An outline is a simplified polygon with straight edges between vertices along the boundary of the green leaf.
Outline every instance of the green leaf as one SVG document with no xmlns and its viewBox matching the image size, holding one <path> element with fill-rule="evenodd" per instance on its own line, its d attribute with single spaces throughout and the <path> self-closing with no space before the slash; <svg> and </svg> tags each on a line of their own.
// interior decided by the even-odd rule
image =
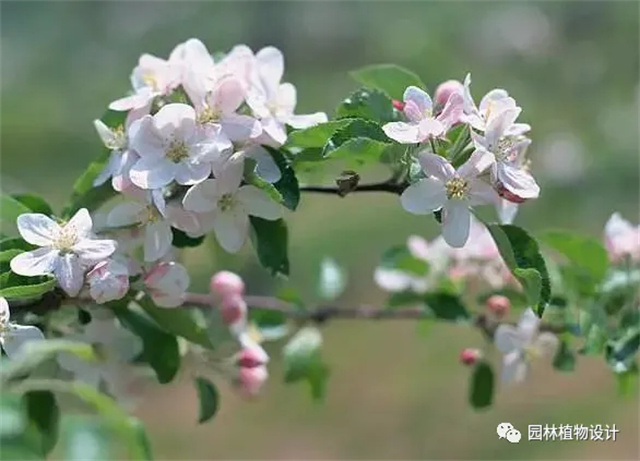
<svg viewBox="0 0 640 461">
<path fill-rule="evenodd" d="M 553 361 L 553 365 L 555 369 L 565 372 L 570 372 L 575 369 L 576 361 L 575 354 L 571 350 L 568 345 L 566 341 L 562 341 L 559 346 L 554 357 Z"/>
<path fill-rule="evenodd" d="M 566 231 L 546 231 L 538 237 L 542 242 L 564 255 L 571 263 L 588 273 L 595 283 L 599 283 L 605 276 L 609 267 L 607 252 L 599 241 L 593 238 Z"/>
<path fill-rule="evenodd" d="M 112 129 L 121 128 L 124 126 L 128 112 L 129 111 L 115 111 L 108 108 L 102 116 L 101 121 L 106 125 Z"/>
<path fill-rule="evenodd" d="M 114 312 L 122 325 L 141 338 L 143 344 L 142 359 L 152 367 L 156 374 L 158 380 L 162 385 L 171 381 L 176 375 L 180 365 L 180 355 L 177 341 L 175 336 L 166 332 L 160 328 L 153 322 L 138 312 L 131 309 L 127 306 L 120 305 L 114 308 Z"/>
<path fill-rule="evenodd" d="M 390 295 L 387 301 L 387 306 L 395 308 L 396 307 L 409 307 L 418 305 L 423 306 L 425 302 L 423 295 L 412 291 L 403 291 L 401 292 L 397 292 Z"/>
<path fill-rule="evenodd" d="M 411 71 L 393 64 L 381 64 L 369 66 L 350 72 L 350 76 L 367 87 L 380 89 L 386 93 L 390 97 L 395 99 L 402 100 L 405 89 L 409 86 L 416 86 L 425 90 L 426 87 L 419 77 Z"/>
<path fill-rule="evenodd" d="M 273 201 L 280 203 L 284 201 L 282 194 L 277 190 L 275 186 L 262 178 L 255 172 L 256 164 L 255 160 L 247 158 L 244 164 L 244 179 L 246 183 L 254 186 L 266 193 Z"/>
<path fill-rule="evenodd" d="M 251 308 L 249 312 L 249 320 L 261 328 L 268 328 L 279 327 L 287 323 L 287 318 L 285 313 L 268 309 L 263 309 L 254 306 L 250 306 Z"/>
<path fill-rule="evenodd" d="M 335 299 L 340 296 L 346 287 L 346 283 L 347 283 L 345 270 L 338 265 L 332 258 L 326 258 L 321 262 L 320 275 L 318 282 L 317 292 L 319 297 L 324 300 L 330 301 Z"/>
<path fill-rule="evenodd" d="M 487 362 L 481 361 L 476 364 L 471 377 L 470 392 L 469 397 L 472 407 L 476 409 L 481 409 L 489 407 L 492 404 L 494 391 L 494 374 L 492 368 Z"/>
<path fill-rule="evenodd" d="M 202 244 L 206 236 L 205 235 L 197 237 L 190 237 L 184 232 L 176 228 L 172 227 L 171 229 L 172 233 L 172 246 L 179 248 L 190 248 L 197 247 Z"/>
<path fill-rule="evenodd" d="M 9 249 L 11 250 L 6 250 L 0 251 L 0 263 L 8 263 L 16 256 L 24 252 L 24 250 L 18 249 Z"/>
<path fill-rule="evenodd" d="M 32 250 L 36 248 L 35 246 L 28 243 L 21 238 L 17 237 L 18 238 L 7 238 L 0 240 L 0 250 L 4 251 L 12 249 L 18 249 L 28 251 Z"/>
<path fill-rule="evenodd" d="M 36 391 L 27 392 L 23 397 L 26 403 L 27 414 L 30 422 L 34 427 L 37 432 L 39 440 L 39 447 L 42 454 L 46 456 L 56 445 L 58 437 L 60 411 L 53 393 L 49 391 L 40 390 Z"/>
<path fill-rule="evenodd" d="M 309 128 L 294 131 L 289 134 L 287 141 L 284 147 L 289 148 L 295 147 L 302 148 L 322 148 L 338 129 L 345 127 L 352 121 L 348 119 L 343 119 L 339 120 L 334 120 L 316 125 Z"/>
<path fill-rule="evenodd" d="M 272 157 L 281 172 L 281 179 L 274 184 L 275 189 L 279 192 L 282 198 L 281 201 L 288 209 L 295 211 L 300 200 L 300 193 L 299 184 L 294 170 L 281 151 L 265 146 L 265 147 Z"/>
<path fill-rule="evenodd" d="M 551 288 L 549 276 L 544 259 L 540 253 L 537 242 L 522 229 L 512 225 L 498 225 L 492 224 L 487 227 L 497 245 L 503 259 L 512 273 L 521 283 L 531 305 L 537 307 L 537 314 L 540 318 L 551 297 Z"/>
<path fill-rule="evenodd" d="M 300 354 L 286 355 L 284 360 L 285 366 L 284 383 L 307 382 L 310 388 L 312 398 L 317 401 L 322 400 L 326 393 L 326 387 L 330 373 L 328 368 L 322 359 L 320 353 L 317 351 L 308 355 Z"/>
<path fill-rule="evenodd" d="M 447 293 L 441 292 L 443 293 L 429 293 L 424 296 L 424 300 L 428 308 L 434 313 L 435 317 L 441 320 L 454 321 L 463 321 L 470 318 L 470 314 L 457 296 Z"/>
<path fill-rule="evenodd" d="M 95 418 L 83 416 L 73 415 L 63 417 L 61 444 L 63 447 L 64 459 L 67 461 L 101 461 L 110 459 L 109 444 L 102 424 Z"/>
<path fill-rule="evenodd" d="M 288 234 L 286 224 L 283 219 L 272 221 L 250 216 L 250 222 L 253 230 L 251 237 L 253 244 L 256 249 L 260 263 L 273 275 L 281 274 L 286 276 L 289 274 L 288 243 Z"/>
<path fill-rule="evenodd" d="M 217 411 L 219 406 L 219 394 L 217 389 L 214 384 L 207 379 L 202 377 L 196 377 L 194 381 L 198 395 L 200 404 L 199 409 L 199 423 L 203 423 L 211 419 Z"/>
<path fill-rule="evenodd" d="M 31 210 L 31 212 L 44 214 L 48 216 L 53 216 L 53 211 L 51 207 L 42 197 L 32 194 L 13 194 L 11 197 L 21 203 Z"/>
<path fill-rule="evenodd" d="M 18 275 L 12 272 L 6 272 L 0 275 L 0 295 L 10 301 L 31 299 L 40 297 L 54 289 L 57 283 L 56 279 L 51 276 L 46 276 L 26 277 Z"/>
<path fill-rule="evenodd" d="M 638 388 L 639 376 L 638 367 L 635 362 L 629 369 L 621 373 L 617 373 L 616 376 L 618 387 L 618 391 L 619 395 L 623 396 L 632 396 L 638 393 L 639 386 Z"/>
<path fill-rule="evenodd" d="M 340 104 L 336 111 L 336 119 L 352 118 L 369 120 L 377 122 L 382 124 L 394 121 L 397 119 L 392 102 L 387 95 L 380 91 L 362 88 L 353 93 Z"/>
<path fill-rule="evenodd" d="M 17 235 L 17 229 L 16 220 L 21 214 L 32 213 L 32 212 L 29 208 L 19 201 L 12 197 L 7 195 L 0 195 L 0 233 L 7 235 Z"/>
<path fill-rule="evenodd" d="M 88 167 L 75 182 L 73 188 L 73 192 L 69 203 L 63 212 L 63 217 L 72 217 L 80 208 L 85 208 L 92 210 L 98 207 L 105 202 L 117 194 L 113 189 L 110 180 L 97 187 L 94 187 L 94 181 L 105 167 L 111 153 L 105 149 L 96 161 L 92 162 Z"/>
<path fill-rule="evenodd" d="M 623 337 L 617 340 L 610 340 L 606 347 L 607 353 L 607 359 L 609 363 L 621 362 L 625 362 L 635 357 L 640 347 L 640 330 L 633 328 L 628 331 Z"/>
<path fill-rule="evenodd" d="M 388 147 L 392 146 L 391 141 L 384 133 L 381 127 L 375 122 L 356 119 L 347 126 L 339 130 L 333 135 L 325 146 L 323 152 L 325 158 L 345 160 L 348 165 L 356 166 L 360 166 L 368 163 L 377 162 Z"/>
<path fill-rule="evenodd" d="M 407 273 L 415 276 L 422 277 L 427 275 L 429 271 L 429 266 L 428 262 L 413 256 L 405 245 L 398 245 L 400 246 L 395 246 L 385 251 L 382 256 L 379 268 L 387 270 L 395 270 Z"/>
</svg>

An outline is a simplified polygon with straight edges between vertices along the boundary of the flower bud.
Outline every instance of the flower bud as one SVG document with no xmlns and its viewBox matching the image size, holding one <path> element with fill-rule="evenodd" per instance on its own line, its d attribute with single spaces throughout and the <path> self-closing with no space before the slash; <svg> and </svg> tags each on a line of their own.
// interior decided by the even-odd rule
<svg viewBox="0 0 640 461">
<path fill-rule="evenodd" d="M 447 102 L 452 94 L 458 94 L 462 95 L 464 91 L 464 87 L 462 83 L 456 80 L 449 80 L 440 84 L 437 88 L 435 92 L 435 104 L 438 106 L 444 106 Z"/>
<path fill-rule="evenodd" d="M 244 294 L 245 286 L 243 280 L 235 273 L 228 271 L 220 271 L 212 276 L 210 282 L 210 292 L 222 298 L 234 295 L 240 295 Z"/>
<path fill-rule="evenodd" d="M 236 364 L 242 368 L 253 368 L 265 365 L 270 360 L 265 350 L 257 343 L 252 344 L 248 344 L 237 354 Z"/>
<path fill-rule="evenodd" d="M 461 351 L 460 356 L 460 360 L 463 364 L 468 365 L 472 365 L 476 363 L 480 359 L 482 355 L 480 350 L 472 348 L 466 348 Z"/>
<path fill-rule="evenodd" d="M 497 317 L 501 318 L 508 314 L 511 308 L 511 304 L 510 299 L 506 297 L 501 295 L 491 295 L 487 300 L 485 304 L 489 311 Z"/>
<path fill-rule="evenodd" d="M 99 263 L 87 274 L 86 279 L 89 286 L 90 297 L 100 304 L 123 298 L 129 289 L 129 273 L 126 266 L 111 259 Z"/>
<path fill-rule="evenodd" d="M 263 365 L 255 367 L 242 367 L 239 369 L 239 373 L 236 379 L 235 383 L 239 391 L 244 395 L 248 397 L 253 397 L 257 395 L 266 381 L 268 377 L 267 367 Z"/>
<path fill-rule="evenodd" d="M 404 102 L 399 100 L 393 99 L 392 102 L 393 107 L 397 110 L 399 111 L 403 111 L 405 106 Z"/>
<path fill-rule="evenodd" d="M 247 317 L 247 306 L 242 296 L 237 294 L 235 295 L 229 295 L 224 297 L 220 305 L 220 310 L 223 321 L 226 325 L 230 326 L 245 322 Z"/>
<path fill-rule="evenodd" d="M 176 307 L 182 304 L 184 300 L 184 295 L 189 285 L 189 277 L 187 271 L 181 264 L 174 262 L 162 262 L 153 266 L 151 270 L 147 272 L 143 279 L 147 291 L 157 306 L 163 307 Z"/>
</svg>

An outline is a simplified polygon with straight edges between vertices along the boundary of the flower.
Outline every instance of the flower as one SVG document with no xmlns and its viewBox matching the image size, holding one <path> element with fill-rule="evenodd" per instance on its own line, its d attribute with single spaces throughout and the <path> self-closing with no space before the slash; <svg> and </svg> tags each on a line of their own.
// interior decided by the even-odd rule
<svg viewBox="0 0 640 461">
<path fill-rule="evenodd" d="M 269 220 L 278 220 L 282 215 L 282 206 L 270 199 L 265 192 L 252 185 L 240 186 L 243 174 L 243 167 L 242 156 L 235 154 L 222 167 L 214 171 L 215 179 L 209 179 L 190 188 L 184 197 L 183 204 L 185 209 L 201 213 L 213 211 L 215 215 L 213 219 L 213 227 L 216 237 L 223 248 L 228 252 L 235 253 L 241 248 L 247 237 L 249 229 L 249 215 L 255 216 Z"/>
<path fill-rule="evenodd" d="M 464 93 L 464 87 L 462 83 L 457 80 L 447 80 L 439 85 L 436 89 L 434 97 L 437 106 L 444 106 L 448 101 L 450 97 L 454 94 L 458 94 L 462 96 Z"/>
<path fill-rule="evenodd" d="M 241 335 L 247 328 L 248 314 L 248 308 L 242 296 L 238 294 L 224 296 L 221 301 L 219 307 L 222 319 L 225 325 L 227 325 L 232 333 L 237 336 Z"/>
<path fill-rule="evenodd" d="M 501 318 L 508 314 L 511 309 L 511 301 L 507 297 L 500 295 L 492 295 L 486 300 L 485 304 L 488 310 L 494 315 L 499 318 Z"/>
<path fill-rule="evenodd" d="M 241 367 L 236 378 L 235 383 L 238 390 L 246 397 L 255 397 L 260 391 L 268 378 L 268 371 L 266 365 L 254 367 Z"/>
<path fill-rule="evenodd" d="M 236 364 L 244 368 L 253 368 L 265 365 L 269 362 L 269 357 L 268 355 L 261 345 L 254 341 L 245 339 L 241 341 L 242 350 L 236 355 Z"/>
<path fill-rule="evenodd" d="M 262 124 L 262 128 L 269 139 L 279 145 L 283 144 L 286 140 L 287 136 L 285 129 L 285 124 L 297 129 L 306 128 L 327 121 L 327 115 L 321 112 L 305 115 L 295 115 L 294 111 L 297 101 L 296 88 L 290 83 L 281 83 L 284 70 L 284 59 L 282 53 L 274 47 L 265 47 L 256 54 L 253 62 L 252 85 L 247 95 L 247 103 L 255 116 L 259 118 Z"/>
<path fill-rule="evenodd" d="M 441 157 L 428 152 L 420 154 L 418 158 L 421 166 L 427 177 L 409 186 L 401 195 L 401 202 L 405 210 L 414 214 L 428 214 L 442 208 L 442 230 L 445 241 L 453 247 L 462 247 L 468 240 L 471 219 L 470 206 L 495 202 L 495 193 L 490 185 L 478 178 L 480 174 L 491 165 L 494 160 L 493 155 L 485 151 L 476 151 L 471 156 L 468 161 L 456 170 L 448 161 Z"/>
<path fill-rule="evenodd" d="M 549 332 L 539 333 L 540 320 L 530 307 L 523 313 L 516 327 L 502 323 L 496 330 L 494 340 L 496 346 L 503 355 L 502 381 L 506 383 L 514 381 L 521 382 L 526 376 L 530 360 L 535 357 L 553 352 L 558 342 L 557 337 Z"/>
<path fill-rule="evenodd" d="M 420 143 L 432 138 L 443 136 L 450 127 L 458 121 L 462 112 L 462 96 L 458 93 L 452 93 L 439 115 L 434 116 L 432 100 L 426 92 L 416 86 L 410 86 L 404 92 L 403 99 L 404 103 L 403 112 L 409 122 L 391 122 L 384 125 L 383 129 L 386 135 L 400 143 Z"/>
<path fill-rule="evenodd" d="M 460 356 L 460 360 L 463 364 L 468 365 L 472 365 L 478 362 L 478 361 L 482 356 L 482 352 L 478 349 L 470 348 L 466 348 L 461 351 Z"/>
<path fill-rule="evenodd" d="M 33 276 L 53 274 L 61 287 L 69 296 L 76 296 L 82 287 L 86 270 L 110 256 L 116 250 L 116 241 L 104 239 L 96 239 L 92 232 L 92 219 L 87 209 L 83 208 L 74 215 L 69 222 L 61 225 L 45 215 L 37 213 L 21 214 L 17 220 L 18 231 L 24 240 L 41 248 L 20 254 L 12 259 L 10 265 L 13 272 L 20 275 Z"/>
<path fill-rule="evenodd" d="M 189 185 L 203 181 L 211 172 L 211 164 L 204 158 L 219 146 L 215 140 L 220 133 L 211 131 L 206 133 L 208 140 L 204 142 L 204 132 L 197 127 L 195 110 L 189 105 L 177 103 L 164 105 L 155 115 L 147 115 L 132 124 L 130 130 L 130 145 L 141 157 L 131 168 L 130 177 L 134 184 L 144 189 L 155 189 L 163 187 L 175 180 L 180 184 Z"/>
<path fill-rule="evenodd" d="M 233 295 L 243 295 L 245 289 L 245 285 L 241 277 L 232 272 L 226 271 L 219 271 L 210 278 L 210 292 L 222 298 Z"/>
<path fill-rule="evenodd" d="M 143 277 L 143 281 L 147 291 L 156 305 L 162 307 L 177 307 L 183 303 L 185 293 L 190 283 L 189 276 L 186 270 L 181 264 L 174 262 L 160 262 L 151 268 Z"/>
<path fill-rule="evenodd" d="M 126 265 L 111 259 L 98 263 L 87 275 L 87 281 L 89 285 L 90 295 L 99 305 L 110 301 L 122 299 L 129 289 L 129 271 Z"/>
<path fill-rule="evenodd" d="M 621 260 L 626 256 L 630 257 L 632 261 L 640 261 L 640 225 L 635 226 L 623 218 L 616 212 L 610 217 L 605 226 L 605 245 L 611 261 L 617 262 Z"/>
<path fill-rule="evenodd" d="M 26 326 L 15 324 L 10 321 L 10 312 L 8 303 L 4 297 L 0 297 L 0 345 L 8 357 L 11 359 L 17 358 L 23 345 L 31 341 L 44 340 L 44 336 L 41 330 L 34 326 Z"/>
</svg>

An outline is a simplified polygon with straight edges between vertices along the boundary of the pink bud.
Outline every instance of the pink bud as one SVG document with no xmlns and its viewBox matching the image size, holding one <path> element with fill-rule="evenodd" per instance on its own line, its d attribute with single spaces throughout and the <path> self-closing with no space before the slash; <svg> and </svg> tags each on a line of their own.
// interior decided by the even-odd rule
<svg viewBox="0 0 640 461">
<path fill-rule="evenodd" d="M 491 295 L 487 300 L 485 304 L 490 312 L 494 314 L 497 317 L 503 317 L 509 312 L 511 308 L 511 304 L 510 299 L 506 297 L 501 295 Z"/>
<path fill-rule="evenodd" d="M 236 380 L 236 385 L 242 394 L 248 397 L 253 397 L 257 395 L 268 378 L 268 373 L 266 365 L 255 367 L 244 367 L 240 368 L 238 376 Z"/>
<path fill-rule="evenodd" d="M 176 307 L 182 304 L 185 293 L 189 285 L 189 277 L 187 271 L 181 264 L 174 262 L 159 262 L 148 271 L 143 278 L 143 282 L 147 291 L 157 306 L 164 307 Z"/>
<path fill-rule="evenodd" d="M 257 344 L 247 347 L 246 347 L 239 352 L 236 363 L 242 368 L 253 368 L 265 365 L 268 362 L 269 358 L 267 354 L 261 346 Z"/>
<path fill-rule="evenodd" d="M 89 286 L 90 296 L 99 304 L 123 298 L 129 289 L 129 273 L 126 266 L 116 261 L 109 259 L 99 263 L 87 274 L 86 279 Z"/>
<path fill-rule="evenodd" d="M 241 295 L 244 293 L 245 287 L 244 283 L 238 275 L 229 271 L 220 271 L 212 276 L 210 282 L 210 292 L 222 298 L 232 295 Z"/>
<path fill-rule="evenodd" d="M 392 102 L 393 107 L 397 110 L 399 111 L 403 111 L 405 106 L 404 102 L 403 102 L 399 100 L 393 99 Z"/>
<path fill-rule="evenodd" d="M 472 365 L 476 363 L 480 359 L 482 355 L 480 350 L 472 348 L 466 348 L 461 351 L 460 356 L 460 360 L 463 364 L 468 365 Z"/>
<path fill-rule="evenodd" d="M 224 297 L 221 302 L 220 307 L 221 314 L 223 321 L 226 325 L 232 325 L 245 321 L 247 314 L 247 306 L 242 296 L 235 294 L 237 295 L 229 295 Z"/>
<path fill-rule="evenodd" d="M 440 84 L 437 88 L 435 92 L 435 101 L 436 105 L 440 106 L 444 106 L 452 95 L 456 93 L 462 95 L 464 91 L 464 87 L 462 83 L 456 80 L 449 80 Z"/>
</svg>

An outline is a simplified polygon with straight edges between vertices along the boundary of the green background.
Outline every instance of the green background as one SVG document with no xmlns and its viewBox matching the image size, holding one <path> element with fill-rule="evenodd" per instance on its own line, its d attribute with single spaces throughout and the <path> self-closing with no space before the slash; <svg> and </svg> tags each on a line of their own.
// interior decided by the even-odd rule
<svg viewBox="0 0 640 461">
<path fill-rule="evenodd" d="M 394 62 L 416 71 L 433 91 L 439 82 L 472 73 L 475 100 L 494 87 L 506 88 L 524 109 L 520 120 L 531 124 L 533 170 L 542 187 L 541 198 L 522 207 L 516 223 L 535 232 L 552 226 L 575 229 L 599 236 L 608 216 L 616 210 L 638 223 L 638 55 L 638 3 L 630 2 L 211 2 L 2 2 L 1 121 L 2 189 L 13 192 L 36 191 L 60 208 L 70 190 L 72 181 L 102 149 L 91 122 L 102 114 L 108 103 L 129 91 L 128 75 L 143 51 L 166 57 L 176 44 L 197 36 L 214 52 L 243 42 L 256 50 L 265 45 L 278 46 L 286 56 L 285 78 L 298 86 L 298 112 L 331 111 L 356 85 L 346 72 L 368 64 Z M 483 347 L 480 333 L 453 326 L 426 327 L 405 321 L 375 323 L 340 321 L 324 326 L 325 359 L 333 370 L 325 404 L 313 404 L 305 388 L 281 385 L 282 369 L 278 344 L 269 347 L 271 379 L 261 399 L 247 403 L 233 393 L 225 380 L 202 368 L 186 368 L 177 382 L 163 387 L 145 380 L 131 384 L 139 402 L 135 411 L 147 422 L 157 458 L 418 459 L 627 459 L 638 458 L 638 397 L 616 397 L 616 383 L 601 359 L 580 359 L 575 374 L 556 374 L 544 360 L 538 362 L 525 385 L 500 388 L 493 409 L 477 413 L 466 404 L 469 370 L 456 361 L 461 347 Z M 438 228 L 433 220 L 404 213 L 396 196 L 362 194 L 347 197 L 304 196 L 299 211 L 288 216 L 293 284 L 311 299 L 320 260 L 327 254 L 349 269 L 350 285 L 340 304 L 383 303 L 384 295 L 372 282 L 373 269 L 382 251 L 414 234 L 435 238 Z M 222 255 L 212 244 L 184 256 L 192 274 L 194 290 L 205 290 L 209 274 L 224 267 L 244 274 L 251 293 L 272 293 L 275 285 L 258 265 L 250 246 L 237 256 Z M 526 442 L 527 424 L 618 424 L 618 442 Z M 219 415 L 211 423 L 197 428 L 197 400 L 190 381 L 193 373 L 213 375 L 224 394 Z M 497 439 L 495 426 L 509 420 L 526 435 L 516 446 Z M 364 177 L 382 177 L 375 171 Z"/>
</svg>

